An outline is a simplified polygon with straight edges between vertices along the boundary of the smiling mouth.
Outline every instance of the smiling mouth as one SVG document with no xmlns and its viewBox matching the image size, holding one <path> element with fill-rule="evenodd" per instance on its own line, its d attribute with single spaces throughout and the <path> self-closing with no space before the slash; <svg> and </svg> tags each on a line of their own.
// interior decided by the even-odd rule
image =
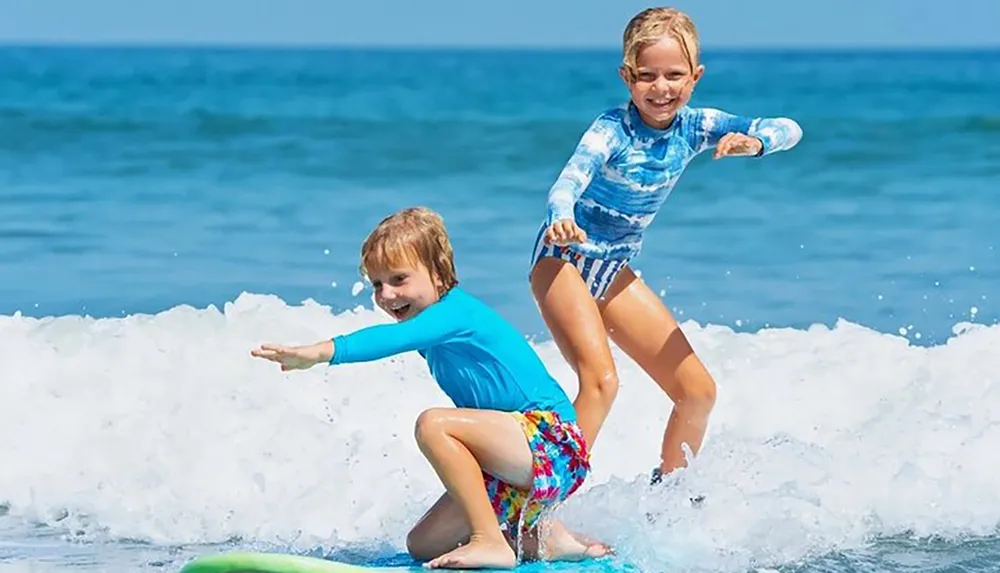
<svg viewBox="0 0 1000 573">
<path fill-rule="evenodd" d="M 668 107 L 673 104 L 676 100 L 676 98 L 672 98 L 670 99 L 663 99 L 647 100 L 652 106 L 660 108 Z"/>
<path fill-rule="evenodd" d="M 410 304 L 405 304 L 395 305 L 389 308 L 390 312 L 395 318 L 400 319 L 406 315 L 410 308 Z"/>
</svg>

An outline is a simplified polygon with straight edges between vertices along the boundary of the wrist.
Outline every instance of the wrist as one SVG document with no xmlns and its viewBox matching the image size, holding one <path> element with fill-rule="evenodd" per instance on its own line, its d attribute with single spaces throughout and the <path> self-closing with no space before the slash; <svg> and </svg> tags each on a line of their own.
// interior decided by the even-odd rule
<svg viewBox="0 0 1000 573">
<path fill-rule="evenodd" d="M 314 347 L 316 354 L 317 363 L 322 362 L 329 363 L 332 359 L 334 352 L 334 344 L 332 339 L 318 342 L 314 345 Z"/>
<path fill-rule="evenodd" d="M 575 216 L 573 209 L 550 209 L 547 222 L 547 226 L 551 226 L 556 223 L 565 221 L 574 222 Z"/>
</svg>

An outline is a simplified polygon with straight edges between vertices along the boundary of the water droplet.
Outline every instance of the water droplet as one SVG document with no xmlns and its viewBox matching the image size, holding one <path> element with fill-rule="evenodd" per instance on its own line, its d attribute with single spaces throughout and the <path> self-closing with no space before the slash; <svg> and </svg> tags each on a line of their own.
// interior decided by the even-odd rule
<svg viewBox="0 0 1000 573">
<path fill-rule="evenodd" d="M 364 288 L 364 286 L 362 282 L 359 281 L 354 283 L 352 287 L 352 296 L 357 296 Z"/>
<path fill-rule="evenodd" d="M 323 254 L 325 255 L 329 255 L 330 251 L 329 249 L 324 249 Z"/>
<path fill-rule="evenodd" d="M 905 327 L 900 327 L 898 331 L 902 336 L 906 336 L 908 331 L 907 330 Z"/>
<path fill-rule="evenodd" d="M 970 308 L 970 314 L 974 316 L 975 315 L 979 312 L 979 309 L 975 306 L 974 306 Z"/>
</svg>

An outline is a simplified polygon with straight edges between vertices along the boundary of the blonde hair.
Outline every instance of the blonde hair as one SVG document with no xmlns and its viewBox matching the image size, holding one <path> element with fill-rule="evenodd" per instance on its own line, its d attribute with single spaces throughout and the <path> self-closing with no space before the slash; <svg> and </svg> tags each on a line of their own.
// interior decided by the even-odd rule
<svg viewBox="0 0 1000 573">
<path fill-rule="evenodd" d="M 698 56 L 700 50 L 698 34 L 695 25 L 687 14 L 676 9 L 667 7 L 652 7 L 644 10 L 635 15 L 628 23 L 623 35 L 623 63 L 626 68 L 634 72 L 637 67 L 638 52 L 644 47 L 657 42 L 667 36 L 673 38 L 680 46 L 688 61 L 693 73 L 697 66 Z"/>
<path fill-rule="evenodd" d="M 432 277 L 441 283 L 441 295 L 458 284 L 453 257 L 453 250 L 442 217 L 426 207 L 412 207 L 397 212 L 383 219 L 368 236 L 362 245 L 360 271 L 365 278 L 369 277 L 372 271 L 378 269 L 384 270 L 401 263 L 420 263 L 428 269 Z"/>
</svg>

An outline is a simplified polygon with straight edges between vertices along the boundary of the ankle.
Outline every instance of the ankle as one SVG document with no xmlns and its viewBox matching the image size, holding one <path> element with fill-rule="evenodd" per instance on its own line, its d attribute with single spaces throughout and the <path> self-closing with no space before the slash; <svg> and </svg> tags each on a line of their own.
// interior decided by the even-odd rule
<svg viewBox="0 0 1000 573">
<path fill-rule="evenodd" d="M 488 530 L 476 531 L 471 534 L 469 538 L 469 543 L 491 543 L 501 542 L 506 544 L 506 540 L 502 532 L 498 528 L 494 530 Z"/>
</svg>

